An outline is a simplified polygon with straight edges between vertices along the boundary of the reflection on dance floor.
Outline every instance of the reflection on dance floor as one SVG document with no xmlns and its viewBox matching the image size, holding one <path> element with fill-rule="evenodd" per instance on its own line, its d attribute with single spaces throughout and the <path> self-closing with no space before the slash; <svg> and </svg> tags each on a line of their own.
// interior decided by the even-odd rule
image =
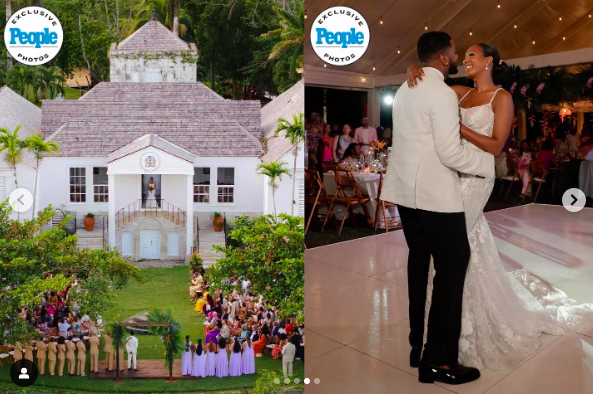
<svg viewBox="0 0 593 394">
<path fill-rule="evenodd" d="M 593 373 L 588 366 L 593 364 L 593 355 L 586 354 L 587 344 L 593 345 L 593 328 L 586 333 L 560 336 L 543 335 L 541 348 L 510 372 L 483 371 L 482 378 L 470 384 L 457 386 L 419 384 L 417 380 L 417 370 L 409 367 L 407 279 L 406 271 L 407 249 L 403 233 L 398 231 L 312 249 L 306 251 L 306 314 L 308 341 L 305 377 L 320 379 L 320 383 L 307 385 L 306 393 L 411 393 L 540 394 L 554 393 L 573 394 L 593 394 Z M 593 209 L 585 209 L 578 213 L 570 213 L 562 207 L 535 204 L 486 213 L 504 265 L 510 270 L 526 268 L 548 283 L 561 289 L 579 303 L 593 303 Z"/>
</svg>

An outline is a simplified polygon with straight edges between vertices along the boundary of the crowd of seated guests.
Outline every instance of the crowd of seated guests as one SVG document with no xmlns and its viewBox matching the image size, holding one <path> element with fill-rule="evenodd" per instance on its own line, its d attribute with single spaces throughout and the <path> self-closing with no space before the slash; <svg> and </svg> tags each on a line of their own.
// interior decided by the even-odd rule
<svg viewBox="0 0 593 394">
<path fill-rule="evenodd" d="M 277 317 L 283 313 L 277 309 L 274 303 L 264 300 L 263 296 L 255 297 L 253 293 L 249 291 L 249 281 L 242 280 L 242 295 L 235 291 L 225 296 L 220 289 L 212 290 L 205 280 L 203 273 L 200 273 L 202 288 L 198 290 L 193 289 L 196 293 L 195 311 L 204 315 L 204 335 L 206 344 L 211 343 L 217 346 L 222 339 L 226 342 L 233 338 L 242 345 L 248 340 L 252 343 L 255 356 L 260 357 L 267 351 L 278 359 L 282 349 L 290 340 L 295 342 L 297 359 L 303 359 L 304 331 L 304 324 L 295 327 L 293 318 L 282 319 Z M 195 285 L 196 281 L 192 280 L 190 288 Z"/>
<path fill-rule="evenodd" d="M 577 134 L 576 130 L 570 126 L 566 126 L 553 133 L 549 133 L 544 137 L 543 133 L 534 141 L 523 140 L 514 142 L 510 139 L 495 160 L 497 179 L 509 175 L 507 160 L 513 161 L 517 176 L 522 183 L 521 196 L 531 196 L 531 185 L 529 181 L 531 174 L 531 161 L 538 160 L 547 173 L 558 168 L 558 162 L 570 158 L 581 158 L 585 160 L 593 160 L 593 133 L 589 125 L 585 123 L 581 132 Z"/>
<path fill-rule="evenodd" d="M 98 334 L 98 327 L 102 325 L 101 318 L 96 323 L 86 314 L 81 312 L 79 307 L 76 302 L 70 300 L 70 295 L 71 291 L 81 291 L 75 281 L 60 292 L 52 291 L 45 294 L 41 297 L 39 305 L 31 310 L 25 305 L 18 312 L 18 318 L 23 321 L 35 327 L 36 331 L 44 337 L 47 338 L 60 335 L 66 337 L 71 336 Z"/>
</svg>

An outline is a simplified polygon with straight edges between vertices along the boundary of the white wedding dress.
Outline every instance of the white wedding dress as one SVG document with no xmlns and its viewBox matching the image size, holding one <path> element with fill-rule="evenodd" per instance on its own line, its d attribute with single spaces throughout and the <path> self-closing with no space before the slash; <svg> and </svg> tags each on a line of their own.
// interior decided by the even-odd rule
<svg viewBox="0 0 593 394">
<path fill-rule="evenodd" d="M 485 179 L 460 173 L 460 178 L 471 256 L 465 282 L 462 312 L 462 330 L 459 343 L 459 363 L 481 369 L 485 367 L 498 370 L 508 370 L 540 347 L 540 337 L 542 333 L 560 335 L 568 331 L 580 331 L 593 325 L 593 304 L 578 305 L 560 290 L 551 286 L 524 269 L 513 272 L 506 271 L 499 256 L 493 237 L 483 211 L 494 186 L 494 179 Z M 494 95 L 489 104 L 465 109 L 460 107 L 462 123 L 469 128 L 481 134 L 491 136 L 494 122 L 494 115 L 491 106 Z M 462 143 L 466 149 L 480 149 L 463 138 Z M 431 264 L 428 294 L 432 294 L 432 281 L 434 270 Z M 428 295 L 426 310 L 429 311 L 430 299 Z"/>
</svg>

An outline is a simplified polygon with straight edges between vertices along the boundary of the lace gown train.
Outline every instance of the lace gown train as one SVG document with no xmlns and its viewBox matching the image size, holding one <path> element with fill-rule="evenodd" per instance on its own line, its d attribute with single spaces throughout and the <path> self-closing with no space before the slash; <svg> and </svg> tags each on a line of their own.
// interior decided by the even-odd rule
<svg viewBox="0 0 593 394">
<path fill-rule="evenodd" d="M 459 362 L 465 365 L 480 368 L 486 367 L 498 370 L 507 370 L 541 347 L 540 337 L 542 333 L 560 335 L 568 331 L 580 331 L 593 325 L 593 304 L 578 305 L 562 291 L 547 284 L 525 269 L 512 272 L 506 271 L 499 256 L 493 237 L 483 211 L 494 186 L 494 179 L 488 180 L 465 174 L 460 174 L 460 179 L 465 211 L 468 235 L 471 251 L 471 257 L 465 282 L 462 312 L 462 329 L 459 345 Z M 461 110 L 462 124 L 479 133 L 491 136 L 493 128 L 494 116 L 491 105 L 494 95 L 488 104 Z M 435 268 L 431 266 L 428 294 L 432 294 L 432 280 Z M 462 140 L 466 149 L 479 149 L 468 141 Z M 427 312 L 430 305 L 430 297 L 427 297 Z"/>
</svg>

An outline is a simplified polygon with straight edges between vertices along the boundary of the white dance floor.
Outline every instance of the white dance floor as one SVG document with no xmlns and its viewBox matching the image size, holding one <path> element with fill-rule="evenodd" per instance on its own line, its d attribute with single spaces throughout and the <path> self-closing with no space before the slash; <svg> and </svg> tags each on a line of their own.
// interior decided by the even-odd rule
<svg viewBox="0 0 593 394">
<path fill-rule="evenodd" d="M 593 354 L 587 356 L 583 349 L 588 344 L 593 346 L 593 328 L 582 335 L 573 333 L 562 336 L 543 335 L 541 348 L 509 372 L 484 370 L 479 381 L 459 386 L 422 384 L 417 381 L 417 370 L 409 367 L 407 278 L 406 274 L 407 248 L 402 231 L 389 233 L 307 250 L 305 255 L 306 299 L 305 303 L 307 336 L 305 375 L 312 382 L 306 386 L 306 394 L 380 394 L 466 393 L 481 394 L 593 394 Z M 593 303 L 593 209 L 585 209 L 578 213 L 570 213 L 561 206 L 527 205 L 486 213 L 503 262 L 511 270 L 524 267 L 565 292 L 580 303 Z"/>
</svg>

